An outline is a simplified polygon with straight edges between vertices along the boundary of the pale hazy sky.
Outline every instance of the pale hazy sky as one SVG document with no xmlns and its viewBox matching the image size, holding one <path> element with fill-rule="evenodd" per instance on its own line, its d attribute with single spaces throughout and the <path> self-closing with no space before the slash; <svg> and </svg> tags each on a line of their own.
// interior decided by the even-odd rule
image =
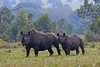
<svg viewBox="0 0 100 67">
<path fill-rule="evenodd" d="M 81 6 L 84 2 L 84 0 L 62 0 L 60 1 L 64 4 L 69 4 L 73 11 L 74 10 L 75 10 Z M 41 3 L 45 5 L 44 8 L 52 7 L 52 4 L 48 3 L 48 0 L 39 0 L 43 2 Z M 17 3 L 13 5 L 15 5 L 21 2 L 19 1 L 21 0 L 15 0 L 16 2 Z M 89 2 L 93 2 L 93 0 L 89 0 Z M 14 0 L 9 0 L 11 2 Z M 0 0 L 1 1 L 3 0 Z M 7 0 L 5 0 L 5 1 L 6 1 Z M 24 1 L 25 0 L 23 0 L 23 1 Z"/>
<path fill-rule="evenodd" d="M 70 0 L 70 3 L 69 0 L 62 0 L 60 1 L 64 4 L 69 4 L 72 9 L 73 10 L 77 10 L 75 9 L 79 8 L 82 4 L 83 6 L 84 0 Z M 46 3 L 49 1 L 47 0 L 42 0 L 42 4 L 43 3 L 46 5 L 43 7 L 52 7 L 52 4 Z M 91 2 L 93 2 L 93 0 L 89 0 L 89 4 Z"/>
</svg>

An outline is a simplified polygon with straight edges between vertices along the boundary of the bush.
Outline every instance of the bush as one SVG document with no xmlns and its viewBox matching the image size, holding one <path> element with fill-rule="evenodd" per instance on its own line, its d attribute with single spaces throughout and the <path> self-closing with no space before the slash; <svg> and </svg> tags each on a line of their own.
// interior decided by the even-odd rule
<svg viewBox="0 0 100 67">
<path fill-rule="evenodd" d="M 11 53 L 11 50 L 9 49 L 5 52 L 7 53 Z"/>
<path fill-rule="evenodd" d="M 18 42 L 18 46 L 21 46 L 21 44 L 22 43 Z"/>
<path fill-rule="evenodd" d="M 85 33 L 85 37 L 88 43 L 89 42 L 96 42 L 100 41 L 100 35 L 99 34 L 95 34 L 95 33 L 89 30 L 88 30 L 86 34 Z"/>
<path fill-rule="evenodd" d="M 10 42 L 10 40 L 9 36 L 5 33 L 1 34 L 0 35 L 0 39 L 1 39 L 7 42 Z"/>
<path fill-rule="evenodd" d="M 6 43 L 6 42 L 1 39 L 0 40 L 0 45 Z"/>
</svg>

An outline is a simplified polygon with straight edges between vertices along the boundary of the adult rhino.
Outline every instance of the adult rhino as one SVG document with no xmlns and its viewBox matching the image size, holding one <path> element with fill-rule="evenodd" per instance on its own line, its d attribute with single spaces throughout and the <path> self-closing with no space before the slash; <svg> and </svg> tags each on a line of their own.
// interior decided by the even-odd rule
<svg viewBox="0 0 100 67">
<path fill-rule="evenodd" d="M 29 56 L 30 50 L 32 47 L 35 51 L 35 56 L 38 56 L 38 51 L 41 51 L 48 50 L 51 56 L 53 53 L 53 51 L 51 47 L 52 47 L 53 44 L 56 48 L 59 56 L 61 54 L 60 51 L 58 40 L 57 36 L 52 32 L 50 31 L 38 31 L 34 29 L 31 29 L 33 30 L 29 30 L 26 34 L 25 32 L 24 34 L 22 30 L 21 33 L 22 37 L 21 42 L 23 46 L 26 46 L 26 52 L 27 50 L 26 57 L 28 57 Z"/>
<path fill-rule="evenodd" d="M 64 35 L 59 35 L 59 33 L 57 33 L 59 43 L 61 43 L 62 47 L 66 54 L 67 55 L 71 54 L 70 53 L 70 50 L 76 50 L 76 54 L 79 54 L 79 46 L 80 46 L 82 50 L 82 54 L 84 54 L 85 51 L 84 48 L 83 40 L 76 35 L 70 36 L 65 35 L 65 33 L 62 34 Z"/>
</svg>

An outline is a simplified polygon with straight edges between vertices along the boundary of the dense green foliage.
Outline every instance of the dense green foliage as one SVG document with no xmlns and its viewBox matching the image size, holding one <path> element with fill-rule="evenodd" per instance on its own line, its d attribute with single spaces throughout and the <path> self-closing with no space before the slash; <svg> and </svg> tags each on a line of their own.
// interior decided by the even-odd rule
<svg viewBox="0 0 100 67">
<path fill-rule="evenodd" d="M 91 23 L 88 30 L 87 29 L 86 37 L 87 41 L 91 42 L 94 41 L 95 42 L 100 41 L 100 16 L 97 20 L 97 22 L 95 22 Z"/>
<path fill-rule="evenodd" d="M 97 19 L 100 15 L 100 4 L 96 2 L 98 2 L 99 1 L 95 1 L 95 4 L 91 3 L 89 3 L 89 0 L 84 0 L 84 5 L 81 5 L 79 9 L 77 9 L 78 16 L 81 17 L 91 19 L 92 21 L 96 21 Z"/>
<path fill-rule="evenodd" d="M 56 29 L 55 30 L 56 26 L 55 22 L 52 21 L 47 13 L 45 14 L 41 14 L 43 15 L 39 17 L 39 20 L 38 18 L 35 22 L 34 20 L 34 25 L 37 30 L 50 30 L 55 31 Z"/>
<path fill-rule="evenodd" d="M 75 10 L 76 11 L 72 11 L 71 7 L 67 4 L 66 5 L 62 5 L 60 1 L 54 0 L 56 1 L 47 1 L 51 3 L 53 2 L 52 6 L 54 7 L 47 8 L 43 9 L 45 8 L 41 7 L 41 4 L 38 4 L 30 2 L 22 2 L 17 5 L 16 4 L 15 10 L 17 8 L 21 9 L 19 8 L 23 7 L 23 10 L 24 8 L 27 14 L 32 13 L 34 14 L 34 18 L 33 16 L 32 21 L 36 20 L 43 14 L 48 13 L 49 16 L 52 21 L 56 21 L 60 19 L 61 18 L 63 18 L 67 20 L 72 24 L 73 24 L 73 26 L 75 29 L 73 33 L 75 34 L 79 34 L 83 31 L 87 29 L 85 28 L 86 26 L 81 27 L 83 28 L 80 27 L 82 23 L 83 24 L 85 22 L 84 19 L 81 18 L 77 16 L 77 11 Z M 16 14 L 16 11 L 12 11 L 15 12 Z M 37 2 L 39 2 L 38 0 Z"/>
<path fill-rule="evenodd" d="M 31 13 L 30 13 L 27 15 L 25 10 L 23 8 L 18 11 L 20 12 L 18 12 L 16 17 L 13 16 L 10 10 L 6 7 L 1 7 L 1 12 L 2 10 L 1 14 L 3 15 L 0 15 L 1 19 L 0 17 L 1 21 L 0 26 L 0 39 L 4 39 L 2 40 L 9 42 L 14 42 L 19 41 L 21 36 L 20 37 L 20 32 L 22 29 L 25 33 L 26 32 L 30 29 L 45 30 L 50 30 L 54 32 L 56 32 L 56 23 L 55 25 L 56 22 L 51 20 L 48 14 L 47 13 L 45 14 L 41 14 L 43 15 L 38 18 L 40 19 L 37 19 L 37 20 L 33 22 L 31 21 L 33 16 L 35 16 Z M 9 20 L 11 21 L 8 21 Z"/>
<path fill-rule="evenodd" d="M 0 29 L 1 27 L 0 32 L 0 39 L 4 39 L 2 40 L 9 42 L 18 41 L 20 39 L 20 35 L 19 35 L 21 30 L 24 30 L 25 32 L 30 29 L 34 28 L 34 27 L 30 20 L 31 20 L 31 19 L 33 15 L 33 14 L 30 13 L 28 16 L 23 9 L 20 9 L 18 15 L 17 13 L 17 17 L 15 17 L 15 20 L 14 17 L 11 12 L 7 7 L 1 7 L 1 12 L 2 10 L 1 14 L 3 15 L 0 16 L 1 18 Z M 12 20 L 14 19 L 14 21 Z"/>
<path fill-rule="evenodd" d="M 61 18 L 62 19 L 59 19 L 56 23 L 57 32 L 61 32 L 59 33 L 64 32 L 65 32 L 70 35 L 72 35 L 73 34 L 75 29 L 74 30 L 74 25 L 65 19 Z"/>
<path fill-rule="evenodd" d="M 88 3 L 89 0 L 84 0 L 84 5 L 81 5 L 79 9 L 77 9 L 77 12 L 79 17 L 85 18 L 92 21 L 87 21 L 89 22 L 87 27 L 88 29 L 86 35 L 87 42 L 88 41 L 96 41 L 94 42 L 99 41 L 100 41 L 99 38 L 100 40 L 100 1 L 98 0 L 94 0 L 95 3 L 94 4 L 92 3 Z M 90 22 L 91 22 L 91 23 L 90 24 Z"/>
<path fill-rule="evenodd" d="M 96 42 L 100 41 L 100 35 L 99 34 L 95 34 L 93 31 L 87 30 L 87 34 L 86 32 L 85 37 L 88 42 L 92 42 L 92 41 Z"/>
<path fill-rule="evenodd" d="M 11 31 L 10 37 L 11 36 L 13 38 L 10 38 L 16 41 L 18 41 L 20 39 L 19 35 L 21 30 L 24 30 L 25 32 L 29 30 L 30 29 L 34 28 L 34 27 L 31 22 L 32 21 L 30 21 L 32 16 L 30 17 L 29 18 L 30 13 L 27 17 L 27 15 L 23 9 L 19 10 L 19 13 L 17 15 L 16 20 L 15 18 L 16 22 L 15 20 L 9 27 L 8 30 Z"/>
<path fill-rule="evenodd" d="M 20 36 L 21 38 L 20 32 L 22 29 L 25 33 L 26 32 L 30 29 L 43 30 L 50 30 L 54 32 L 55 33 L 57 32 L 56 27 L 57 29 L 56 22 L 57 21 L 52 21 L 50 18 L 49 14 L 46 13 L 41 15 L 38 19 L 34 21 L 33 19 L 34 15 L 32 13 L 28 13 L 27 15 L 27 13 L 24 9 L 24 8 L 19 9 L 18 14 L 17 12 L 16 16 L 13 15 L 11 11 L 10 9 L 9 11 L 9 8 L 2 6 L 4 7 L 0 7 L 0 11 L 1 9 L 0 14 L 1 14 L 0 17 L 1 21 L 0 22 L 0 39 L 1 39 L 8 42 L 13 42 L 20 41 Z M 65 24 L 63 28 L 65 29 L 62 29 L 68 32 L 68 34 L 72 34 L 73 32 L 74 27 L 69 21 L 68 23 L 64 22 Z M 30 4 L 29 2 L 28 4 Z M 27 5 L 26 7 L 28 7 Z"/>
<path fill-rule="evenodd" d="M 3 6 L 4 7 L 0 7 L 0 39 L 4 39 L 2 40 L 9 42 L 10 40 L 8 39 L 10 39 L 8 35 L 6 34 L 8 34 L 8 30 L 7 30 L 12 21 L 13 21 L 14 17 L 11 12 L 8 8 Z"/>
<path fill-rule="evenodd" d="M 96 33 L 100 34 L 100 15 L 95 23 L 94 21 L 90 26 L 89 29 L 95 33 Z"/>
</svg>

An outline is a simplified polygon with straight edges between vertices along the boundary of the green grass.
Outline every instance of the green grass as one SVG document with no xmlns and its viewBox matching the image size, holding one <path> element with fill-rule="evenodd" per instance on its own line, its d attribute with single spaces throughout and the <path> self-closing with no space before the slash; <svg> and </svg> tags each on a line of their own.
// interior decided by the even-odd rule
<svg viewBox="0 0 100 67">
<path fill-rule="evenodd" d="M 63 55 L 58 56 L 56 49 L 53 46 L 54 54 L 51 56 L 49 56 L 49 52 L 47 50 L 43 51 L 40 51 L 38 57 L 35 57 L 34 50 L 35 49 L 31 49 L 30 56 L 26 58 L 25 55 L 26 57 L 26 51 L 24 47 L 17 45 L 19 47 L 15 48 L 14 47 L 6 48 L 0 48 L 0 67 L 100 67 L 100 42 L 96 43 L 95 42 L 95 47 L 90 47 L 93 45 L 89 45 L 85 46 L 85 55 L 82 55 L 81 48 L 80 51 L 79 56 L 78 54 L 77 56 L 75 51 L 71 51 L 70 55 L 66 56 L 62 48 L 61 47 L 60 45 L 61 53 Z M 94 43 L 93 44 L 94 46 Z"/>
<path fill-rule="evenodd" d="M 5 43 L 7 43 L 1 39 L 0 40 L 0 46 Z"/>
</svg>

